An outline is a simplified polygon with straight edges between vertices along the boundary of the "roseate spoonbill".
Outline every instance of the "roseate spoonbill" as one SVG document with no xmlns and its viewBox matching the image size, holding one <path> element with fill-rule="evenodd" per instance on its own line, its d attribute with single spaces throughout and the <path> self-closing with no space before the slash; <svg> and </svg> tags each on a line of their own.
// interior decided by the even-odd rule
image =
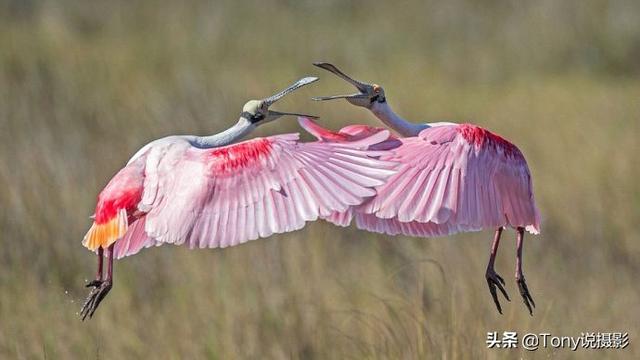
<svg viewBox="0 0 640 360">
<path fill-rule="evenodd" d="M 528 289 L 522 269 L 522 253 L 525 229 L 534 235 L 539 233 L 540 216 L 535 204 L 530 173 L 523 154 L 516 146 L 498 135 L 473 124 L 434 123 L 416 124 L 406 121 L 393 112 L 386 99 L 384 90 L 381 86 L 354 80 L 329 63 L 315 63 L 315 65 L 336 75 L 355 86 L 359 92 L 349 95 L 341 95 L 313 98 L 317 100 L 346 99 L 349 103 L 368 109 L 379 119 L 402 136 L 396 142 L 395 154 L 383 159 L 397 161 L 402 164 L 397 173 L 377 189 L 378 195 L 361 206 L 344 213 L 333 214 L 328 220 L 346 226 L 354 215 L 358 228 L 394 235 L 399 234 L 422 237 L 443 236 L 463 231 L 477 231 L 492 227 L 495 231 L 485 278 L 498 311 L 502 312 L 496 289 L 500 290 L 506 299 L 510 300 L 504 287 L 505 281 L 493 268 L 503 228 L 514 227 L 517 233 L 516 279 L 520 294 L 531 315 L 535 303 Z M 302 123 L 321 138 L 347 140 L 357 133 L 376 132 L 375 128 L 356 126 L 346 127 L 341 133 L 330 135 L 307 119 Z"/>
<path fill-rule="evenodd" d="M 93 224 L 84 238 L 83 245 L 98 255 L 97 278 L 86 285 L 92 288 L 80 312 L 82 319 L 91 317 L 113 285 L 113 260 L 137 253 L 143 248 L 168 243 L 196 248 L 221 248 L 272 235 L 301 229 L 305 223 L 336 211 L 344 211 L 376 193 L 373 187 L 381 185 L 394 171 L 395 163 L 371 158 L 376 152 L 360 150 L 346 144 L 300 143 L 296 133 L 257 138 L 231 145 L 261 125 L 287 115 L 300 115 L 269 110 L 272 104 L 291 92 L 318 79 L 307 76 L 281 92 L 262 100 L 251 100 L 245 104 L 238 122 L 230 128 L 218 134 L 207 136 L 176 135 L 153 141 L 137 152 L 99 194 Z M 360 139 L 360 145 L 366 146 L 386 139 L 390 135 L 383 133 Z M 108 260 L 106 278 L 103 278 L 103 252 Z"/>
</svg>

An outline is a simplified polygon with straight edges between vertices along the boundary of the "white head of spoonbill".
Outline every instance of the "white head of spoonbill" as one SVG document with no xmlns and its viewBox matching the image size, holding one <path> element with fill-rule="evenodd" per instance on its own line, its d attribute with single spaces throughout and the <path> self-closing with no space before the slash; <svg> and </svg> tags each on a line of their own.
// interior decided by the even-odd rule
<svg viewBox="0 0 640 360">
<path fill-rule="evenodd" d="M 311 118 L 317 118 L 316 116 L 297 113 L 283 112 L 268 109 L 274 103 L 290 93 L 304 86 L 314 82 L 319 79 L 316 77 L 306 77 L 299 80 L 285 89 L 271 96 L 261 100 L 249 100 L 243 107 L 241 117 L 247 120 L 256 126 L 270 122 L 286 115 L 310 117 Z"/>
</svg>

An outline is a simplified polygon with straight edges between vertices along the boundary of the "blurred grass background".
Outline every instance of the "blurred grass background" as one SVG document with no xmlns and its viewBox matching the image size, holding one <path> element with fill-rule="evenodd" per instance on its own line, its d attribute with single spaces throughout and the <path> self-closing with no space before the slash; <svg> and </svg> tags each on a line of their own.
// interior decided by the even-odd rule
<svg viewBox="0 0 640 360">
<path fill-rule="evenodd" d="M 0 10 L 0 357 L 21 359 L 122 358 L 470 358 L 639 358 L 640 179 L 640 3 L 636 1 L 401 1 L 381 3 L 365 1 L 89 1 L 2 1 Z M 414 121 L 473 121 L 514 141 L 528 158 L 543 219 L 543 234 L 526 241 L 524 262 L 527 281 L 538 306 L 531 318 L 520 300 L 514 278 L 515 234 L 506 232 L 496 265 L 512 298 L 501 317 L 494 309 L 484 278 L 492 231 L 434 239 L 380 236 L 315 222 L 302 231 L 223 250 L 192 251 L 172 246 L 151 249 L 116 263 L 116 285 L 92 321 L 81 323 L 77 313 L 86 293 L 83 283 L 94 276 L 96 258 L 80 245 L 99 191 L 136 150 L 152 139 L 175 133 L 216 133 L 233 123 L 247 99 L 266 97 L 304 75 L 321 75 L 321 82 L 278 103 L 276 109 L 320 114 L 325 125 L 337 128 L 354 122 L 377 124 L 371 114 L 344 103 L 312 103 L 308 97 L 352 91 L 346 83 L 309 65 L 318 60 L 332 61 L 357 78 L 382 84 L 395 111 Z M 625 351 L 504 350 L 486 349 L 486 332 L 510 330 L 572 336 L 588 331 L 629 331 L 631 345 Z M 260 128 L 257 135 L 300 131 L 291 118 Z"/>
</svg>

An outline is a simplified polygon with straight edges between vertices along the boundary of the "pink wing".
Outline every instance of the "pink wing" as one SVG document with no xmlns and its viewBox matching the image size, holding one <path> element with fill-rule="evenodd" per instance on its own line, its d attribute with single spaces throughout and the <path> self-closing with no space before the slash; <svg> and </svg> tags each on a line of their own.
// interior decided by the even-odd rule
<svg viewBox="0 0 640 360">
<path fill-rule="evenodd" d="M 115 242 L 114 250 L 116 259 L 136 254 L 137 253 L 144 248 L 150 247 L 155 245 L 159 247 L 162 243 L 156 241 L 148 236 L 145 231 L 146 217 L 143 216 L 137 220 L 136 220 L 129 225 L 126 234 L 120 239 Z"/>
<path fill-rule="evenodd" d="M 304 117 L 299 117 L 298 122 L 305 130 L 313 135 L 322 142 L 344 144 L 353 148 L 373 150 L 387 150 L 397 148 L 402 143 L 386 129 L 378 127 L 374 127 L 365 125 L 352 125 L 344 127 L 337 132 L 326 129 L 317 124 L 314 120 Z"/>
<path fill-rule="evenodd" d="M 265 138 L 258 138 L 233 145 L 214 149 L 198 149 L 182 143 L 161 147 L 155 152 L 152 148 L 146 156 L 144 191 L 138 209 L 147 214 L 131 225 L 126 236 L 116 244 L 116 255 L 120 257 L 132 254 L 144 247 L 165 243 L 186 244 L 192 248 L 210 248 L 231 246 L 255 239 L 302 228 L 306 222 L 359 204 L 376 193 L 372 187 L 379 186 L 393 173 L 396 163 L 370 158 L 381 153 L 354 149 L 345 144 L 315 143 L 299 143 L 297 134 L 287 134 Z"/>
<path fill-rule="evenodd" d="M 332 214 L 326 219 L 338 225 L 347 226 L 355 216 L 357 226 L 362 229 L 393 235 L 400 234 L 424 237 L 442 236 L 464 231 L 473 231 L 501 226 L 524 227 L 531 233 L 539 233 L 540 219 L 533 196 L 530 172 L 523 156 L 516 146 L 489 131 L 473 125 L 465 124 L 432 127 L 424 130 L 416 137 L 398 139 L 402 143 L 394 151 L 394 155 L 382 156 L 385 160 L 401 162 L 398 172 L 385 184 L 377 188 L 378 195 L 364 204 L 346 212 Z"/>
</svg>

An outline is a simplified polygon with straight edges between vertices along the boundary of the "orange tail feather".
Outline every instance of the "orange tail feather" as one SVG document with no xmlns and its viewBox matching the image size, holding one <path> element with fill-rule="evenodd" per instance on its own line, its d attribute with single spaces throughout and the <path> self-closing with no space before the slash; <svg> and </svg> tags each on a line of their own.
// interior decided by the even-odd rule
<svg viewBox="0 0 640 360">
<path fill-rule="evenodd" d="M 128 226 L 127 213 L 125 209 L 119 209 L 117 215 L 105 223 L 97 224 L 95 221 L 85 236 L 82 244 L 90 250 L 94 251 L 100 247 L 106 248 L 122 237 L 127 232 Z"/>
</svg>

